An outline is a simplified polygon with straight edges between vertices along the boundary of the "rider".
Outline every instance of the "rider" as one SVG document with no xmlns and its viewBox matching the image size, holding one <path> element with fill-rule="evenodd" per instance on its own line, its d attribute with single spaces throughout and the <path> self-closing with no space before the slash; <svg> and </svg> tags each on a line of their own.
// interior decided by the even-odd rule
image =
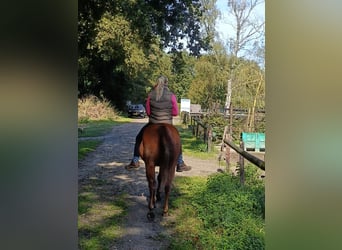
<svg viewBox="0 0 342 250">
<path fill-rule="evenodd" d="M 130 164 L 124 167 L 128 170 L 136 169 L 139 168 L 139 147 L 142 140 L 143 131 L 149 124 L 154 123 L 167 123 L 172 124 L 172 117 L 178 115 L 178 109 L 176 96 L 169 90 L 168 85 L 168 79 L 164 76 L 160 76 L 157 80 L 156 84 L 154 88 L 149 94 L 146 103 L 146 112 L 149 117 L 149 121 L 140 131 L 136 137 L 136 142 L 135 142 L 133 158 Z M 182 153 L 182 149 L 178 159 L 176 171 L 179 172 L 188 171 L 192 168 L 186 165 L 183 160 Z"/>
</svg>

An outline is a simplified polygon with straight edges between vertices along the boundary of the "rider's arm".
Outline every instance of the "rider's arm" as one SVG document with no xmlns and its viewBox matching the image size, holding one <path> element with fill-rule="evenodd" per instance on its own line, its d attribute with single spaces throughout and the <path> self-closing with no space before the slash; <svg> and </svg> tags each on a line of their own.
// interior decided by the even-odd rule
<svg viewBox="0 0 342 250">
<path fill-rule="evenodd" d="M 148 96 L 146 102 L 146 113 L 149 117 L 151 112 L 150 105 L 150 96 Z"/>
<path fill-rule="evenodd" d="M 175 95 L 173 93 L 171 97 L 172 105 L 172 116 L 177 116 L 179 111 L 178 108 L 177 100 Z"/>
</svg>

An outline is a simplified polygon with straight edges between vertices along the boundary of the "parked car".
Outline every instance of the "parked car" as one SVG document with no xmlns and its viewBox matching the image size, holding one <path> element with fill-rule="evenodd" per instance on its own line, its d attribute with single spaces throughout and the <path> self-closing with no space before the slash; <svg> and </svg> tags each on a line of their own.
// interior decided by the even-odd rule
<svg viewBox="0 0 342 250">
<path fill-rule="evenodd" d="M 145 118 L 146 116 L 146 110 L 143 104 L 131 104 L 133 105 L 129 105 L 128 110 L 128 117 L 140 117 Z"/>
</svg>

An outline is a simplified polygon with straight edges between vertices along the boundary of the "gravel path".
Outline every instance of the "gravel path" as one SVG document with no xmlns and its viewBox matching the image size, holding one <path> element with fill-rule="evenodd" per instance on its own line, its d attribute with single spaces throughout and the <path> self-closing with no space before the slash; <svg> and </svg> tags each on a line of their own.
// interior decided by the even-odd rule
<svg viewBox="0 0 342 250">
<path fill-rule="evenodd" d="M 101 137 L 103 141 L 96 151 L 89 154 L 86 158 L 79 162 L 79 188 L 87 184 L 92 180 L 101 180 L 101 193 L 109 197 L 126 193 L 128 201 L 128 210 L 127 217 L 123 226 L 123 233 L 121 238 L 110 249 L 139 250 L 166 249 L 169 243 L 167 238 L 168 233 L 163 226 L 163 220 L 169 220 L 158 216 L 162 208 L 157 207 L 156 218 L 153 223 L 148 221 L 146 216 L 147 212 L 147 201 L 148 191 L 144 165 L 141 160 L 141 166 L 138 170 L 128 171 L 123 167 L 129 163 L 132 157 L 136 133 L 146 124 L 147 119 L 136 119 L 132 122 L 114 127 L 108 135 Z M 176 176 L 197 176 L 208 175 L 217 172 L 219 168 L 218 160 L 202 160 L 184 156 L 185 163 L 192 166 L 192 170 L 180 173 L 176 172 Z M 236 153 L 232 160 L 237 159 Z"/>
</svg>

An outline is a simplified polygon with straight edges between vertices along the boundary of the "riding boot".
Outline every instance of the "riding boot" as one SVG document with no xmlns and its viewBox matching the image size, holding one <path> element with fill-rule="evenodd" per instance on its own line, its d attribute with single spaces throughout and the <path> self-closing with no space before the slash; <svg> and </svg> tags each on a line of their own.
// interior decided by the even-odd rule
<svg viewBox="0 0 342 250">
<path fill-rule="evenodd" d="M 127 170 L 138 169 L 140 166 L 139 161 L 136 162 L 132 160 L 130 164 L 126 165 L 125 168 Z"/>
<path fill-rule="evenodd" d="M 179 172 L 187 171 L 191 170 L 191 166 L 187 166 L 184 162 L 184 160 L 182 163 L 178 164 L 177 165 L 176 171 Z"/>
</svg>

